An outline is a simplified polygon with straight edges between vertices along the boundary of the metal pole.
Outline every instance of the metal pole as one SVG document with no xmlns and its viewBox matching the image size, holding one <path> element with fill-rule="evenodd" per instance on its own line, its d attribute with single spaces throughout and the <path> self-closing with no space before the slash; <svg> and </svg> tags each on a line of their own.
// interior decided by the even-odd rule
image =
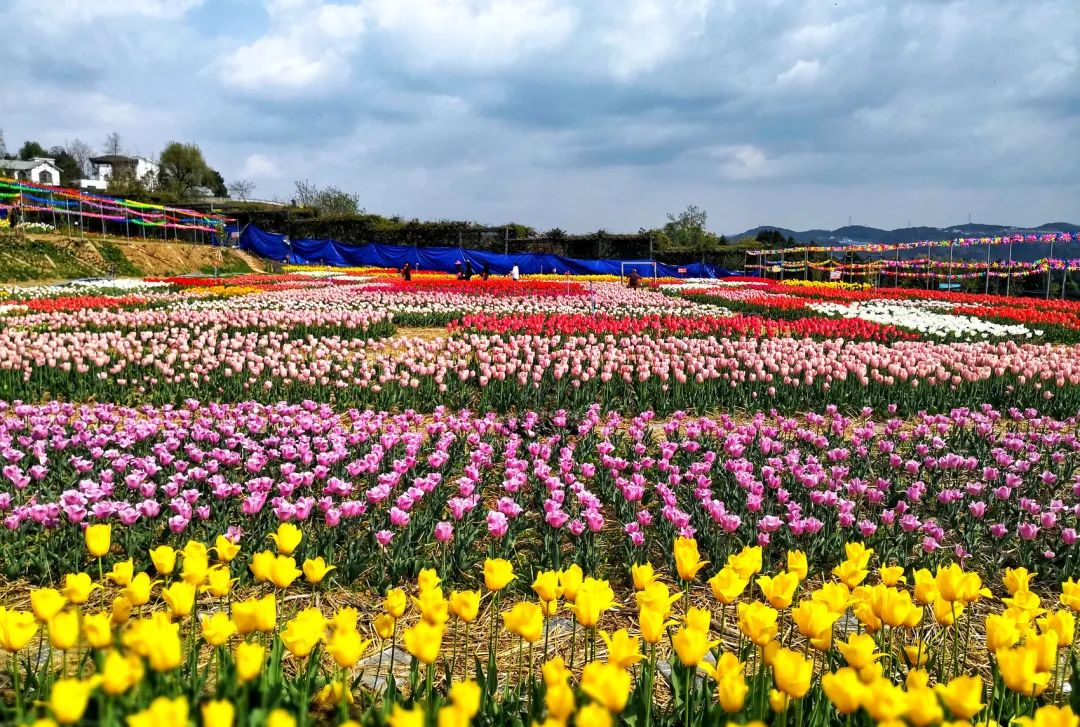
<svg viewBox="0 0 1080 727">
<path fill-rule="evenodd" d="M 900 245 L 901 244 L 897 243 L 896 248 L 896 256 L 894 274 L 894 287 L 899 287 L 899 274 L 900 268 L 899 264 L 900 260 Z"/>
<path fill-rule="evenodd" d="M 785 268 L 784 270 L 785 258 L 784 251 L 785 250 L 781 249 L 780 262 L 780 280 L 782 281 L 784 280 Z"/>
<path fill-rule="evenodd" d="M 808 252 L 808 248 L 804 247 L 804 281 L 808 281 L 809 269 Z"/>
<path fill-rule="evenodd" d="M 649 260 L 653 262 L 654 256 L 654 251 L 653 247 L 654 243 L 654 239 L 651 234 L 649 237 Z"/>
<path fill-rule="evenodd" d="M 509 228 L 504 228 L 504 255 L 508 256 L 509 252 L 508 250 L 509 236 Z"/>
<path fill-rule="evenodd" d="M 82 197 L 80 195 L 79 202 L 79 235 L 81 239 L 84 235 L 83 228 L 84 226 L 83 209 Z"/>
<path fill-rule="evenodd" d="M 1010 237 L 1009 243 L 1008 270 L 1006 292 L 1006 297 L 1010 297 L 1012 271 L 1013 251 L 1013 243 Z"/>
<path fill-rule="evenodd" d="M 990 271 L 991 255 L 992 243 L 988 241 L 987 246 L 986 276 L 985 294 L 989 294 Z"/>
<path fill-rule="evenodd" d="M 953 239 L 950 244 L 949 270 L 948 275 L 949 290 L 952 290 L 953 274 L 954 247 L 955 243 L 955 239 Z"/>
<path fill-rule="evenodd" d="M 1050 296 L 1050 291 L 1052 271 L 1052 267 L 1054 244 L 1054 238 L 1051 238 L 1049 254 L 1047 260 L 1046 300 L 1049 300 Z"/>
<path fill-rule="evenodd" d="M 927 242 L 927 256 L 925 268 L 926 272 L 926 289 L 929 290 L 930 288 L 930 273 L 931 251 L 931 245 L 929 239 Z"/>
</svg>

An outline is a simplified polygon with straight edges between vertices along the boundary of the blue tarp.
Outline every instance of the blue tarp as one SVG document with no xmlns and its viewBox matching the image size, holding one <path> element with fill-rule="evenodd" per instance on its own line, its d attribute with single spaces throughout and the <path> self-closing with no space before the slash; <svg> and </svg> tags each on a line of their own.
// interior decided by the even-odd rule
<svg viewBox="0 0 1080 727">
<path fill-rule="evenodd" d="M 417 270 L 456 272 L 458 261 L 463 266 L 470 261 L 477 275 L 487 265 L 492 274 L 507 275 L 515 264 L 522 275 L 550 273 L 582 275 L 618 275 L 631 269 L 631 265 L 622 266 L 624 261 L 612 259 L 582 260 L 553 254 L 527 253 L 506 254 L 452 247 L 418 247 L 378 244 L 350 245 L 333 240 L 321 239 L 288 240 L 284 235 L 267 232 L 248 224 L 240 234 L 240 248 L 270 259 L 296 264 L 314 264 L 340 267 L 353 266 L 369 266 L 400 269 L 407 261 Z M 679 265 L 656 263 L 656 274 L 661 277 L 707 278 L 729 277 L 738 273 L 698 262 Z M 642 264 L 637 271 L 647 278 L 651 273 L 651 264 Z"/>
</svg>

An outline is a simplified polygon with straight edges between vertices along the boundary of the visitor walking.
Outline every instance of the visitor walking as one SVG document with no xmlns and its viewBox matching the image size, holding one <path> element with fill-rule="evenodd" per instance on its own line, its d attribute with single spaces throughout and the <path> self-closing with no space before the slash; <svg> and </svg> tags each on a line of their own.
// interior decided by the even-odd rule
<svg viewBox="0 0 1080 727">
<path fill-rule="evenodd" d="M 412 264 L 407 261 L 401 269 L 401 275 L 404 281 L 411 281 L 411 272 L 412 270 L 411 265 Z"/>
<path fill-rule="evenodd" d="M 520 273 L 519 268 L 517 264 L 514 264 L 511 270 L 510 276 L 513 281 L 518 281 L 520 278 Z"/>
</svg>

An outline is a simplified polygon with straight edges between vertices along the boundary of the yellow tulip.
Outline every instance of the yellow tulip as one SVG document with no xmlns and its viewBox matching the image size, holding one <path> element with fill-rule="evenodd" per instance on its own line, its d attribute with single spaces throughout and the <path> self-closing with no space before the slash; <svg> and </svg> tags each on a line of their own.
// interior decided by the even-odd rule
<svg viewBox="0 0 1080 727">
<path fill-rule="evenodd" d="M 414 600 L 420 611 L 422 619 L 434 625 L 443 625 L 449 620 L 449 602 L 444 598 L 441 587 L 436 587 L 431 589 L 420 592 L 420 597 Z"/>
<path fill-rule="evenodd" d="M 856 588 L 868 576 L 868 570 L 860 566 L 857 562 L 850 560 L 845 560 L 831 570 L 832 574 L 841 582 L 850 589 Z"/>
<path fill-rule="evenodd" d="M 373 624 L 377 634 L 382 639 L 389 639 L 393 637 L 396 629 L 396 620 L 390 614 L 379 614 L 374 620 Z"/>
<path fill-rule="evenodd" d="M 677 593 L 672 594 L 666 585 L 656 580 L 644 589 L 634 594 L 639 610 L 649 609 L 656 612 L 665 618 L 671 614 L 673 604 L 681 599 L 681 594 Z"/>
<path fill-rule="evenodd" d="M 874 549 L 869 549 L 861 542 L 853 541 L 845 544 L 845 551 L 846 559 L 856 564 L 858 568 L 866 569 L 868 565 L 871 557 L 874 553 Z"/>
<path fill-rule="evenodd" d="M 474 591 L 456 591 L 451 593 L 449 599 L 449 611 L 455 616 L 465 623 L 471 623 L 476 619 L 478 612 L 481 595 L 480 590 Z"/>
<path fill-rule="evenodd" d="M 831 611 L 823 604 L 814 602 L 810 600 L 803 600 L 796 608 L 792 609 L 792 619 L 796 624 L 801 634 L 810 640 L 812 646 L 821 651 L 826 651 L 831 647 L 833 626 L 840 616 Z"/>
<path fill-rule="evenodd" d="M 640 650 L 638 637 L 631 637 L 626 629 L 620 629 L 610 635 L 605 631 L 600 631 L 600 635 L 606 646 L 608 654 L 607 661 L 620 668 L 627 669 L 641 661 L 644 657 Z"/>
<path fill-rule="evenodd" d="M 947 601 L 961 601 L 968 603 L 978 599 L 982 587 L 981 580 L 977 573 L 965 571 L 955 563 L 950 563 L 947 567 L 938 567 L 935 578 L 941 598 Z"/>
<path fill-rule="evenodd" d="M 118 562 L 114 564 L 110 572 L 106 574 L 106 578 L 118 586 L 122 588 L 129 584 L 134 574 L 134 565 L 132 557 L 126 560 Z"/>
<path fill-rule="evenodd" d="M 288 712 L 283 709 L 278 708 L 270 712 L 265 723 L 265 727 L 296 727 L 297 723 L 296 719 Z M 399 727 L 397 726 L 392 723 L 392 727 Z"/>
<path fill-rule="evenodd" d="M 901 652 L 905 663 L 913 671 L 909 675 L 925 666 L 929 659 L 929 650 L 926 644 L 921 641 L 914 645 L 906 645 Z"/>
<path fill-rule="evenodd" d="M 227 565 L 218 565 L 213 567 L 207 572 L 205 584 L 201 586 L 199 590 L 212 596 L 218 598 L 223 598 L 228 595 L 235 580 L 230 577 L 230 572 Z"/>
<path fill-rule="evenodd" d="M 578 564 L 573 564 L 559 572 L 559 582 L 563 598 L 571 603 L 575 601 L 579 590 L 583 582 L 583 572 Z"/>
<path fill-rule="evenodd" d="M 756 583 L 771 606 L 778 609 L 788 608 L 792 602 L 795 591 L 801 581 L 796 573 L 785 572 L 773 577 L 766 575 L 757 578 Z"/>
<path fill-rule="evenodd" d="M 171 574 L 175 568 L 177 554 L 175 550 L 167 545 L 162 545 L 150 551 L 150 556 L 156 571 L 163 576 L 167 576 Z"/>
<path fill-rule="evenodd" d="M 937 582 L 935 578 L 926 568 L 915 571 L 914 576 L 915 581 L 914 586 L 914 597 L 917 602 L 923 605 L 929 605 L 939 598 Z"/>
<path fill-rule="evenodd" d="M 49 697 L 49 706 L 56 721 L 62 724 L 73 724 L 81 720 L 87 708 L 90 696 L 100 682 L 100 677 L 95 677 L 88 680 L 73 678 L 60 679 L 53 684 Z"/>
<path fill-rule="evenodd" d="M 403 640 L 406 650 L 422 664 L 429 665 L 435 662 L 439 654 L 444 634 L 444 625 L 433 625 L 421 620 L 414 626 L 404 631 Z"/>
<path fill-rule="evenodd" d="M 955 719 L 962 720 L 970 720 L 983 709 L 984 705 L 981 700 L 983 695 L 983 682 L 980 676 L 960 676 L 944 684 L 936 684 L 935 691 Z"/>
<path fill-rule="evenodd" d="M 189 710 L 186 698 L 181 696 L 174 699 L 159 697 L 154 700 L 147 709 L 142 710 L 127 717 L 127 727 L 187 727 Z"/>
<path fill-rule="evenodd" d="M 886 679 L 880 678 L 867 685 L 868 696 L 864 701 L 863 705 L 877 724 L 893 723 L 903 717 L 909 709 L 909 701 L 908 696 L 902 688 L 894 685 Z"/>
<path fill-rule="evenodd" d="M 280 636 L 283 643 L 290 653 L 301 658 L 308 656 L 316 644 L 323 639 L 326 623 L 325 617 L 318 608 L 308 608 L 303 610 L 287 622 Z"/>
<path fill-rule="evenodd" d="M 133 606 L 142 606 L 149 602 L 151 595 L 152 588 L 157 581 L 152 581 L 147 573 L 141 572 L 134 576 L 126 586 L 122 589 L 121 594 Z"/>
<path fill-rule="evenodd" d="M 624 709 L 630 693 L 631 685 L 631 677 L 629 672 L 612 664 L 594 660 L 585 666 L 582 673 L 581 688 L 583 692 L 606 709 L 609 713 L 618 714 Z M 579 712 L 578 721 L 580 722 L 582 718 Z"/>
<path fill-rule="evenodd" d="M 473 680 L 455 681 L 449 688 L 448 696 L 452 704 L 463 712 L 467 717 L 472 718 L 478 713 L 481 704 L 482 694 L 480 686 Z"/>
<path fill-rule="evenodd" d="M 180 554 L 186 559 L 188 558 L 200 560 L 209 560 L 209 548 L 202 542 L 194 540 L 188 540 Z"/>
<path fill-rule="evenodd" d="M 909 619 L 915 614 L 920 620 L 922 614 L 912 601 L 909 592 L 889 587 L 881 586 L 876 591 L 872 604 L 875 615 L 890 627 L 898 627 L 906 624 Z"/>
<path fill-rule="evenodd" d="M 275 559 L 275 554 L 267 549 L 256 553 L 253 555 L 249 564 L 249 569 L 256 581 L 263 582 L 270 582 L 273 566 Z"/>
<path fill-rule="evenodd" d="M 117 696 L 126 692 L 142 680 L 143 672 L 142 660 L 136 655 L 130 654 L 125 656 L 116 650 L 110 650 L 105 658 L 102 674 L 102 689 L 108 696 Z"/>
<path fill-rule="evenodd" d="M 813 661 L 804 657 L 800 654 L 782 647 L 774 656 L 772 665 L 774 681 L 778 689 L 793 699 L 803 698 L 809 689 L 813 671 Z"/>
<path fill-rule="evenodd" d="M 694 629 L 682 628 L 677 631 L 672 639 L 672 644 L 680 660 L 685 666 L 696 667 L 701 663 L 704 657 L 719 641 L 709 641 L 708 634 Z"/>
<path fill-rule="evenodd" d="M 866 690 L 855 669 L 848 667 L 844 667 L 835 672 L 823 674 L 821 684 L 826 696 L 840 714 L 849 715 L 858 711 L 867 695 Z"/>
<path fill-rule="evenodd" d="M 302 568 L 304 576 L 311 584 L 319 584 L 331 570 L 333 570 L 337 567 L 332 565 L 327 565 L 323 557 L 320 556 L 314 559 L 309 559 L 304 562 Z"/>
<path fill-rule="evenodd" d="M 407 710 L 400 705 L 395 704 L 392 712 L 389 718 L 389 723 L 390 727 L 424 727 L 426 723 L 424 711 L 422 706 L 416 705 L 412 708 Z"/>
<path fill-rule="evenodd" d="M 75 611 L 61 611 L 50 620 L 48 626 L 50 642 L 54 649 L 61 650 L 69 650 L 76 647 L 79 642 L 79 614 Z"/>
<path fill-rule="evenodd" d="M 232 606 L 232 617 L 240 635 L 245 636 L 256 631 L 266 633 L 272 632 L 276 625 L 276 600 L 273 594 L 269 594 L 261 598 L 234 602 Z"/>
<path fill-rule="evenodd" d="M 1051 630 L 1037 635 L 1029 635 L 1024 644 L 1029 650 L 1034 650 L 1037 655 L 1036 670 L 1041 671 L 1053 671 L 1057 664 L 1057 654 L 1059 646 L 1057 633 Z"/>
<path fill-rule="evenodd" d="M 571 608 L 579 624 L 587 628 L 595 626 L 598 622 L 601 615 L 615 605 L 614 593 L 607 581 L 603 581 L 587 577 L 578 592 L 576 600 Z"/>
<path fill-rule="evenodd" d="M 533 591 L 541 601 L 550 602 L 555 601 L 561 594 L 561 589 L 559 583 L 559 572 L 550 570 L 538 572 L 531 586 Z"/>
<path fill-rule="evenodd" d="M 1039 653 L 1034 649 L 1025 647 L 998 650 L 995 655 L 997 660 L 999 672 L 1007 687 L 1011 690 L 1025 696 L 1040 696 L 1047 687 L 1050 680 L 1050 672 L 1038 670 Z"/>
<path fill-rule="evenodd" d="M 79 605 L 86 603 L 93 591 L 101 588 L 100 584 L 94 584 L 90 576 L 86 573 L 70 573 L 65 575 L 64 587 L 61 592 L 68 601 L 74 604 Z"/>
<path fill-rule="evenodd" d="M 573 690 L 565 682 L 548 685 L 545 691 L 545 705 L 549 717 L 561 722 L 566 720 L 574 711 L 576 704 Z"/>
<path fill-rule="evenodd" d="M 269 578 L 270 582 L 278 588 L 284 589 L 289 587 L 302 573 L 296 566 L 295 559 L 290 556 L 278 555 L 271 564 Z"/>
<path fill-rule="evenodd" d="M 807 578 L 809 568 L 806 554 L 800 550 L 792 550 L 787 552 L 786 561 L 787 571 L 796 574 L 801 582 Z"/>
<path fill-rule="evenodd" d="M 545 686 L 550 687 L 556 684 L 564 684 L 571 678 L 571 672 L 566 666 L 564 659 L 560 656 L 555 656 L 544 663 L 541 668 L 542 675 Z"/>
<path fill-rule="evenodd" d="M 204 640 L 212 646 L 217 647 L 224 645 L 233 634 L 237 633 L 237 627 L 225 612 L 220 611 L 213 614 L 208 618 L 204 618 L 201 625 L 201 633 Z"/>
<path fill-rule="evenodd" d="M 856 634 L 850 636 L 847 642 L 837 641 L 836 645 L 847 664 L 856 670 L 860 670 L 872 664 L 884 655 L 876 653 L 876 644 L 873 637 L 867 634 Z"/>
<path fill-rule="evenodd" d="M 335 631 L 356 631 L 359 615 L 358 609 L 352 607 L 342 607 L 337 610 L 331 620 L 331 628 Z"/>
<path fill-rule="evenodd" d="M 275 533 L 270 534 L 269 538 L 274 542 L 279 554 L 285 556 L 290 556 L 296 549 L 299 545 L 303 536 L 302 532 L 295 524 L 284 522 L 280 524 Z"/>
<path fill-rule="evenodd" d="M 690 581 L 694 579 L 699 571 L 709 563 L 700 557 L 697 543 L 695 539 L 679 536 L 674 542 L 674 556 L 676 563 L 676 567 L 679 578 L 684 581 Z"/>
<path fill-rule="evenodd" d="M 746 546 L 739 553 L 729 556 L 727 562 L 727 566 L 731 567 L 740 577 L 748 581 L 752 576 L 760 572 L 762 568 L 762 550 L 760 546 Z"/>
<path fill-rule="evenodd" d="M 0 605 L 0 647 L 11 654 L 17 652 L 25 647 L 37 632 L 38 626 L 32 614 L 24 611 L 9 610 Z"/>
<path fill-rule="evenodd" d="M 88 644 L 93 648 L 99 649 L 108 647 L 112 642 L 111 620 L 109 612 L 102 612 L 84 615 L 82 627 Z"/>
<path fill-rule="evenodd" d="M 354 700 L 352 693 L 346 684 L 341 681 L 333 681 L 325 685 L 314 698 L 314 706 L 328 708 L 344 704 L 349 705 L 353 704 Z"/>
<path fill-rule="evenodd" d="M 169 608 L 171 615 L 175 618 L 185 618 L 192 612 L 195 600 L 195 586 L 185 581 L 178 581 L 163 589 L 161 594 Z"/>
<path fill-rule="evenodd" d="M 98 558 L 103 557 L 108 554 L 111 547 L 111 525 L 107 524 L 94 524 L 88 526 L 84 533 L 86 546 L 91 556 Z"/>
<path fill-rule="evenodd" d="M 1013 722 L 1019 727 L 1076 727 L 1080 720 L 1069 705 L 1060 707 L 1052 704 L 1047 704 L 1036 710 L 1033 717 L 1022 716 L 1013 718 Z"/>
<path fill-rule="evenodd" d="M 152 670 L 161 673 L 173 670 L 180 666 L 183 659 L 182 646 L 179 634 L 179 625 L 157 619 L 148 622 L 152 625 L 144 634 L 145 641 L 143 645 L 145 656 Z"/>
<path fill-rule="evenodd" d="M 726 675 L 718 681 L 716 689 L 717 701 L 725 712 L 732 714 L 742 711 L 749 688 L 742 673 Z"/>
<path fill-rule="evenodd" d="M 838 615 L 842 615 L 850 605 L 852 600 L 850 589 L 842 583 L 831 582 L 823 584 L 818 590 L 811 593 L 811 600 L 824 605 L 832 612 Z"/>
<path fill-rule="evenodd" d="M 400 619 L 404 613 L 408 603 L 408 601 L 404 591 L 399 588 L 393 588 L 388 590 L 383 602 L 383 607 L 385 611 L 395 619 Z"/>
<path fill-rule="evenodd" d="M 327 642 L 327 650 L 338 665 L 344 668 L 350 668 L 356 665 L 360 658 L 367 649 L 371 642 L 367 640 L 363 640 L 357 630 L 335 630 Z"/>
<path fill-rule="evenodd" d="M 725 566 L 707 581 L 715 599 L 720 603 L 726 605 L 733 603 L 742 593 L 748 584 L 748 579 L 744 578 L 731 566 Z"/>
<path fill-rule="evenodd" d="M 1006 568 L 1002 580 L 1010 595 L 1014 595 L 1019 592 L 1029 590 L 1030 581 L 1038 574 L 1029 572 L 1026 568 L 1022 567 L 1017 568 Z"/>
<path fill-rule="evenodd" d="M 47 622 L 63 609 L 66 603 L 64 596 L 57 590 L 53 588 L 40 588 L 31 590 L 30 594 L 31 608 L 36 618 L 43 623 Z"/>
<path fill-rule="evenodd" d="M 790 697 L 785 693 L 777 689 L 770 689 L 768 696 L 770 707 L 774 713 L 780 714 L 786 711 L 790 702 Z"/>
<path fill-rule="evenodd" d="M 1059 597 L 1061 604 L 1075 611 L 1080 611 L 1080 582 L 1076 582 L 1071 576 L 1069 579 L 1061 584 L 1062 592 Z"/>
<path fill-rule="evenodd" d="M 502 612 L 502 619 L 507 630 L 523 639 L 530 644 L 535 642 L 542 636 L 544 623 L 542 611 L 537 604 L 525 601 L 516 603 L 510 610 Z"/>
<path fill-rule="evenodd" d="M 489 591 L 496 592 L 503 590 L 510 582 L 516 578 L 512 565 L 508 560 L 501 559 L 489 559 L 485 560 L 483 571 L 484 573 L 485 586 Z"/>
<path fill-rule="evenodd" d="M 779 613 L 774 609 L 759 602 L 755 601 L 750 603 L 738 603 L 738 610 L 739 628 L 754 644 L 763 647 L 775 638 L 778 632 L 777 618 Z"/>
<path fill-rule="evenodd" d="M 1057 634 L 1059 648 L 1068 648 L 1073 644 L 1075 635 L 1075 618 L 1070 611 L 1060 610 L 1050 613 L 1038 620 L 1038 626 L 1043 633 L 1052 632 Z"/>
<path fill-rule="evenodd" d="M 266 659 L 266 651 L 265 647 L 255 642 L 242 642 L 236 647 L 235 662 L 237 677 L 241 684 L 246 683 L 256 678 L 261 672 Z"/>
<path fill-rule="evenodd" d="M 892 587 L 901 582 L 906 582 L 904 575 L 904 568 L 899 565 L 880 567 L 879 572 L 882 585 Z"/>
<path fill-rule="evenodd" d="M 1027 623 L 1046 612 L 1046 609 L 1041 608 L 1041 600 L 1039 596 L 1029 591 L 1019 591 L 1011 597 L 1002 599 L 1003 603 L 1007 606 L 1006 613 L 1019 623 Z"/>
<path fill-rule="evenodd" d="M 439 587 L 441 579 L 433 568 L 424 568 L 419 572 L 417 580 L 418 590 L 421 593 Z"/>
<path fill-rule="evenodd" d="M 711 625 L 711 614 L 707 609 L 695 607 L 689 607 L 683 617 L 683 622 L 686 628 L 699 631 L 707 635 Z"/>
<path fill-rule="evenodd" d="M 631 572 L 634 590 L 643 590 L 656 580 L 657 576 L 651 563 L 647 562 L 643 564 L 631 564 Z"/>
<path fill-rule="evenodd" d="M 232 541 L 224 535 L 218 535 L 215 541 L 214 550 L 219 562 L 227 564 L 231 562 L 239 554 L 240 546 Z"/>
<path fill-rule="evenodd" d="M 907 710 L 904 718 L 915 727 L 927 727 L 943 723 L 944 713 L 935 695 L 934 690 L 925 686 L 908 686 Z M 967 724 L 965 721 L 957 724 Z M 988 727 L 984 722 L 984 727 Z"/>
<path fill-rule="evenodd" d="M 232 727 L 235 716 L 235 708 L 231 702 L 227 700 L 212 700 L 203 704 L 201 708 L 202 723 L 203 727 Z"/>
<path fill-rule="evenodd" d="M 667 627 L 676 623 L 666 619 L 666 615 L 659 611 L 649 608 L 644 608 L 639 611 L 639 627 L 644 641 L 649 644 L 655 644 L 660 642 L 663 638 L 667 631 Z"/>
<path fill-rule="evenodd" d="M 576 718 L 576 724 L 583 725 L 589 725 L 589 727 L 612 727 L 615 723 L 612 713 L 608 711 L 603 707 L 594 703 L 583 705 Z M 540 727 L 552 727 L 545 724 Z"/>
<path fill-rule="evenodd" d="M 117 625 L 121 625 L 127 622 L 130 617 L 133 605 L 127 598 L 121 595 L 114 598 L 111 604 L 110 613 L 110 619 L 112 624 Z"/>
<path fill-rule="evenodd" d="M 190 584 L 197 587 L 203 584 L 207 579 L 210 568 L 209 560 L 207 555 L 203 554 L 198 555 L 194 554 L 184 554 L 183 564 L 181 572 L 181 579 Z"/>
</svg>

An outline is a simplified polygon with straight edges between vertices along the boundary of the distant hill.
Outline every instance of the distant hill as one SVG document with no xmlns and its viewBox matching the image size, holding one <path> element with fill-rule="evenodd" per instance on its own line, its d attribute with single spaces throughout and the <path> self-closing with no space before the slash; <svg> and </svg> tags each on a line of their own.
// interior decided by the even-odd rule
<svg viewBox="0 0 1080 727">
<path fill-rule="evenodd" d="M 831 230 L 816 229 L 797 231 L 779 227 L 765 226 L 756 227 L 744 232 L 726 236 L 733 241 L 756 237 L 759 232 L 765 230 L 775 230 L 787 237 L 791 237 L 800 243 L 816 242 L 821 243 L 860 243 L 873 242 L 892 243 L 947 239 L 958 237 L 997 236 L 1008 234 L 1025 234 L 1055 232 L 1080 233 L 1080 225 L 1063 222 L 1053 222 L 1030 228 L 1003 225 L 983 224 L 964 224 L 943 228 L 920 226 L 889 230 L 857 225 L 846 226 Z"/>
</svg>

